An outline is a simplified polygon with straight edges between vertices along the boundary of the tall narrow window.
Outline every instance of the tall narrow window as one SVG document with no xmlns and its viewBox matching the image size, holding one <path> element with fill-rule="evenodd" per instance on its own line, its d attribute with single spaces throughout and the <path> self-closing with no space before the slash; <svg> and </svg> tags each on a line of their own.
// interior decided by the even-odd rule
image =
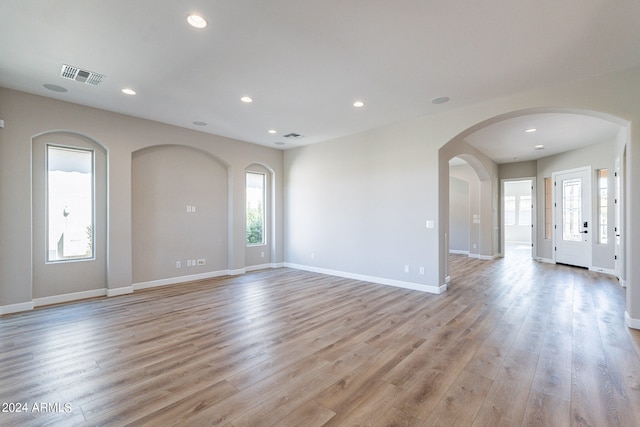
<svg viewBox="0 0 640 427">
<path fill-rule="evenodd" d="M 248 245 L 258 245 L 265 244 L 265 202 L 265 176 L 263 173 L 251 172 L 246 172 L 246 241 Z"/>
<path fill-rule="evenodd" d="M 89 150 L 75 149 L 49 145 L 47 149 L 47 262 L 71 260 L 89 259 L 94 257 L 94 168 L 93 152 Z"/>
<path fill-rule="evenodd" d="M 547 177 L 548 178 L 544 178 L 545 193 L 545 239 L 551 239 L 552 237 L 552 182 L 551 178 Z"/>
<path fill-rule="evenodd" d="M 608 174 L 607 169 L 597 169 L 598 195 L 598 223 L 599 227 L 598 242 L 601 244 L 608 244 L 608 219 L 607 215 L 608 207 Z"/>
</svg>

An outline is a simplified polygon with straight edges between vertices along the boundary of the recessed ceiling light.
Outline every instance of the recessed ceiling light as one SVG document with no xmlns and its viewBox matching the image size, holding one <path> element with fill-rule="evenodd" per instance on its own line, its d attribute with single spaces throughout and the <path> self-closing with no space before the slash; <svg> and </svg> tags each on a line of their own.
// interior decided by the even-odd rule
<svg viewBox="0 0 640 427">
<path fill-rule="evenodd" d="M 133 89 L 127 88 L 125 88 L 121 90 L 124 94 L 131 95 L 135 95 L 136 93 Z"/>
<path fill-rule="evenodd" d="M 431 99 L 431 103 L 434 104 L 443 104 L 449 101 L 450 99 L 451 98 L 444 96 L 440 96 L 442 97 L 436 97 Z"/>
<path fill-rule="evenodd" d="M 363 107 L 366 104 L 362 101 L 358 100 L 359 101 L 355 101 L 353 104 L 354 107 L 359 108 Z"/>
<path fill-rule="evenodd" d="M 544 145 L 540 144 L 541 145 L 537 145 L 533 148 L 536 150 L 542 150 L 544 149 Z"/>
<path fill-rule="evenodd" d="M 537 131 L 537 129 L 535 128 L 528 128 L 530 129 L 526 129 L 525 132 L 528 133 L 532 133 Z"/>
<path fill-rule="evenodd" d="M 240 100 L 245 103 L 249 103 L 253 102 L 252 98 L 248 96 L 243 96 Z"/>
<path fill-rule="evenodd" d="M 43 86 L 47 89 L 52 91 L 57 92 L 63 93 L 69 91 L 65 88 L 54 84 L 44 84 Z"/>
<path fill-rule="evenodd" d="M 269 132 L 268 133 L 272 134 L 276 134 L 277 132 L 276 130 L 272 129 L 271 129 L 267 131 Z"/>
<path fill-rule="evenodd" d="M 202 16 L 194 14 L 191 15 L 187 17 L 187 22 L 192 26 L 199 29 L 205 28 L 207 26 L 207 22 Z"/>
<path fill-rule="evenodd" d="M 207 124 L 206 122 L 200 121 L 196 121 L 192 122 L 194 124 L 192 125 L 201 126 L 206 126 Z"/>
</svg>

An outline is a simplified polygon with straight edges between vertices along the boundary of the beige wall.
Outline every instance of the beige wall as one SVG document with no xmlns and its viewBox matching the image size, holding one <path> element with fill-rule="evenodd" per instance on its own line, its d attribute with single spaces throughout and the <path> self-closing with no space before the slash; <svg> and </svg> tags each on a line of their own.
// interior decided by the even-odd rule
<svg viewBox="0 0 640 427">
<path fill-rule="evenodd" d="M 32 246 L 31 147 L 34 136 L 54 130 L 66 130 L 87 136 L 104 146 L 108 154 L 108 212 L 107 293 L 111 295 L 130 291 L 135 280 L 171 279 L 177 275 L 193 276 L 216 273 L 222 268 L 241 273 L 245 268 L 244 173 L 247 166 L 254 163 L 266 165 L 274 171 L 275 199 L 275 231 L 272 262 L 283 263 L 283 221 L 282 214 L 283 156 L 282 151 L 226 138 L 0 88 L 0 116 L 5 122 L 5 128 L 0 130 L 0 279 L 0 305 L 6 311 L 29 308 L 33 303 L 31 255 L 38 249 Z M 209 200 L 200 199 L 193 203 L 205 210 L 215 202 L 226 206 L 227 214 L 224 219 L 219 211 L 215 213 L 215 236 L 224 228 L 228 240 L 226 248 L 220 249 L 220 240 L 194 237 L 195 231 L 173 234 L 175 248 L 199 246 L 192 256 L 208 258 L 206 268 L 187 272 L 183 266 L 181 274 L 175 271 L 175 249 L 154 247 L 150 242 L 135 246 L 132 232 L 134 200 L 140 213 L 142 196 L 141 187 L 160 183 L 161 178 L 176 178 L 176 185 L 189 192 L 189 183 L 205 191 L 210 183 L 196 182 L 211 179 L 218 183 L 225 174 L 227 199 L 218 200 L 222 195 L 221 188 L 213 189 Z M 132 173 L 140 179 L 140 159 L 147 153 L 144 149 L 169 145 L 168 151 L 157 149 L 163 156 L 151 169 L 156 168 L 164 162 L 167 170 L 155 169 L 153 177 L 140 183 L 133 192 Z M 178 208 L 187 202 L 177 190 L 174 194 L 159 192 L 160 200 Z M 176 218 L 164 221 L 163 226 L 190 229 L 194 217 Z M 188 165 L 180 164 L 180 159 L 192 161 L 199 153 L 206 159 L 195 160 L 196 170 L 190 171 Z M 159 268 L 159 272 L 151 272 L 151 265 L 142 266 L 142 260 L 151 255 L 157 256 L 152 265 Z M 137 217 L 138 224 L 148 215 L 160 215 L 160 210 L 150 210 Z M 57 294 L 77 292 L 77 289 L 56 289 Z M 137 276 L 134 280 L 134 259 L 140 262 L 135 268 Z M 136 242 L 141 243 L 143 238 L 137 235 Z M 166 157 L 180 156 L 173 160 Z"/>
<path fill-rule="evenodd" d="M 0 117 L 5 120 L 5 129 L 0 130 L 0 236 L 0 306 L 31 302 L 31 231 L 30 152 L 32 136 L 54 129 L 67 129 L 85 134 L 107 147 L 109 155 L 109 244 L 108 289 L 125 289 L 132 285 L 132 153 L 156 145 L 183 145 L 206 151 L 227 165 L 229 181 L 228 265 L 230 271 L 244 271 L 246 249 L 244 243 L 244 171 L 251 162 L 267 165 L 275 171 L 276 244 L 272 262 L 285 261 L 294 266 L 359 277 L 378 282 L 440 292 L 445 282 L 447 259 L 445 237 L 449 231 L 449 174 L 448 159 L 461 155 L 475 167 L 481 178 L 480 254 L 490 257 L 500 253 L 498 166 L 463 142 L 464 136 L 479 127 L 514 115 L 553 111 L 579 112 L 613 120 L 629 128 L 628 136 L 614 144 L 617 158 L 626 144 L 625 196 L 625 245 L 627 260 L 640 257 L 640 226 L 630 219 L 637 217 L 640 207 L 640 68 L 565 84 L 550 86 L 457 109 L 454 100 L 439 114 L 425 116 L 331 141 L 287 151 L 282 152 L 242 142 L 2 89 L 0 93 Z M 629 323 L 640 322 L 640 263 L 626 263 Z M 282 202 L 280 188 L 285 188 L 286 205 Z"/>
<path fill-rule="evenodd" d="M 481 254 L 491 257 L 500 254 L 498 166 L 464 143 L 464 137 L 478 128 L 509 117 L 544 112 L 571 112 L 609 119 L 631 129 L 627 146 L 628 218 L 640 211 L 640 177 L 640 140 L 640 133 L 637 129 L 640 113 L 640 68 L 603 76 L 541 88 L 463 108 L 444 106 L 450 110 L 312 146 L 290 150 L 285 153 L 286 183 L 286 261 L 309 268 L 375 279 L 382 283 L 393 282 L 426 290 L 441 289 L 447 274 L 447 248 L 449 228 L 449 159 L 455 156 L 476 162 L 477 171 L 483 171 L 481 194 L 489 194 L 488 201 L 483 203 L 481 215 Z M 631 318 L 640 318 L 640 282 L 640 267 L 627 262 L 629 309 Z M 640 250 L 640 226 L 628 221 L 627 255 L 631 260 Z M 434 230 L 424 227 L 427 220 L 435 220 Z M 410 267 L 408 273 L 403 270 L 405 264 Z M 527 163 L 529 177 L 533 170 Z M 425 274 L 418 273 L 423 265 Z"/>
</svg>

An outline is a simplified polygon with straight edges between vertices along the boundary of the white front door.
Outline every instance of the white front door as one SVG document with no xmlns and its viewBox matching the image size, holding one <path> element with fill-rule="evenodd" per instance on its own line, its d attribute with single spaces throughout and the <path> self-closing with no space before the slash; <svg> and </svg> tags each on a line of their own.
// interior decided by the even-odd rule
<svg viewBox="0 0 640 427">
<path fill-rule="evenodd" d="M 555 194 L 555 261 L 559 263 L 589 268 L 591 264 L 591 237 L 593 228 L 591 218 L 591 172 L 589 167 L 570 171 L 561 172 L 554 174 Z"/>
</svg>

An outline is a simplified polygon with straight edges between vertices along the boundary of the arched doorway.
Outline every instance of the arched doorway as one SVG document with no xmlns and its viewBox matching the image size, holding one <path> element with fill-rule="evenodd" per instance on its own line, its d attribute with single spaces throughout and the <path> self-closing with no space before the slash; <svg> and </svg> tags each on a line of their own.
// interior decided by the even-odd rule
<svg viewBox="0 0 640 427">
<path fill-rule="evenodd" d="M 609 167 L 617 173 L 625 173 L 617 165 L 624 163 L 624 152 L 629 140 L 629 122 L 600 112 L 563 108 L 536 108 L 507 113 L 483 121 L 462 132 L 442 147 L 439 152 L 440 224 L 440 279 L 445 280 L 448 275 L 448 238 L 450 230 L 449 217 L 449 163 L 450 158 L 467 156 L 472 159 L 469 163 L 480 176 L 485 171 L 489 176 L 489 184 L 483 182 L 491 200 L 488 222 L 480 216 L 482 234 L 490 237 L 491 257 L 501 256 L 504 252 L 503 243 L 504 227 L 501 223 L 501 192 L 499 186 L 500 180 L 528 177 L 536 178 L 534 192 L 538 207 L 533 224 L 537 226 L 536 239 L 539 242 L 533 256 L 540 261 L 555 262 L 553 251 L 553 229 L 550 218 L 556 218 L 546 212 L 545 203 L 550 194 L 545 193 L 546 178 L 556 172 L 583 166 L 580 162 L 590 163 L 592 159 L 598 159 L 597 155 L 585 155 L 588 151 L 577 152 L 578 148 L 567 144 L 587 137 L 584 126 L 570 125 L 576 121 L 589 124 L 590 119 L 599 124 L 593 129 L 605 129 L 605 135 L 598 134 L 611 159 Z M 509 153 L 511 145 L 518 146 L 513 139 L 513 134 L 505 136 L 500 132 L 508 132 L 504 124 L 521 123 L 542 117 L 547 120 L 552 115 L 552 122 L 556 124 L 556 134 L 575 137 L 566 141 L 561 151 L 553 152 L 547 151 L 534 154 L 534 147 L 532 143 L 526 159 Z M 606 224 L 597 223 L 600 228 L 610 227 L 609 234 L 615 233 L 616 251 L 624 249 L 625 219 L 616 216 L 613 204 L 609 209 L 608 218 L 614 218 Z M 606 259 L 609 250 L 613 261 L 613 248 L 609 242 L 610 248 L 603 245 L 593 247 L 594 258 Z M 594 268 L 598 271 L 608 272 L 621 271 L 619 277 L 623 280 L 627 269 L 618 262 L 614 268 Z M 625 184 L 623 176 L 618 184 L 612 177 L 609 181 L 611 197 Z M 489 136 L 490 145 L 481 146 L 474 140 L 478 135 Z M 616 209 L 623 211 L 624 197 L 615 197 Z M 594 165 L 591 170 L 595 176 L 601 166 Z M 566 150 L 576 150 L 576 155 L 565 155 Z M 616 261 L 624 260 L 624 253 L 616 255 Z M 537 151 L 542 144 L 536 143 Z"/>
</svg>

